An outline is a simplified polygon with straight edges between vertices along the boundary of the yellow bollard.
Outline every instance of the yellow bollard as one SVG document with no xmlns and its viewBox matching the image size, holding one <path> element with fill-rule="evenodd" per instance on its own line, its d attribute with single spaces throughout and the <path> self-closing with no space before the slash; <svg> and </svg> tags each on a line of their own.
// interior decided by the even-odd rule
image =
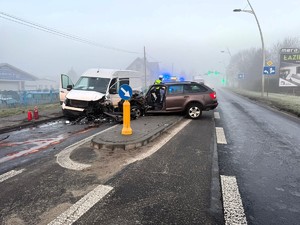
<svg viewBox="0 0 300 225">
<path fill-rule="evenodd" d="M 123 124 L 122 135 L 130 135 L 132 134 L 132 130 L 130 126 L 130 105 L 129 101 L 125 100 L 123 104 Z"/>
</svg>

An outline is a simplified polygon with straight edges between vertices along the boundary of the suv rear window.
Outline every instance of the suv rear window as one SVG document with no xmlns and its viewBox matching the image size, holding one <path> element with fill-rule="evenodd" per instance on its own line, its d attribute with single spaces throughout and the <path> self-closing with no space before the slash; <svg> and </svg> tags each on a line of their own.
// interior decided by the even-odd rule
<svg viewBox="0 0 300 225">
<path fill-rule="evenodd" d="M 193 93 L 206 92 L 207 90 L 206 88 L 198 84 L 188 84 L 184 85 L 184 93 Z"/>
</svg>

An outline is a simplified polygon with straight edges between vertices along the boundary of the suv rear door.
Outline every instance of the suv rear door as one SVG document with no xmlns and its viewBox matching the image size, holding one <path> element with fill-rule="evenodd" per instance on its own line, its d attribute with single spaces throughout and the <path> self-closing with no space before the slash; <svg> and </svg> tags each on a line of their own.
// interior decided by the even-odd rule
<svg viewBox="0 0 300 225">
<path fill-rule="evenodd" d="M 167 85 L 166 100 L 166 111 L 183 111 L 184 109 L 185 102 L 186 102 L 189 96 L 185 96 L 184 93 L 184 84 L 173 84 L 175 85 L 169 84 L 171 85 Z"/>
</svg>

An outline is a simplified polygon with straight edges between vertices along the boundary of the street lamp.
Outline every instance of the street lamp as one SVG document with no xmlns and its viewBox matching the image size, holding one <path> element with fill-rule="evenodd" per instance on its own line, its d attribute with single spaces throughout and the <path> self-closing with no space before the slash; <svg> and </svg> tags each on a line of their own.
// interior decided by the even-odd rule
<svg viewBox="0 0 300 225">
<path fill-rule="evenodd" d="M 249 13 L 253 15 L 254 15 L 255 18 L 257 23 L 260 34 L 262 46 L 262 56 L 263 60 L 262 65 L 262 86 L 261 95 L 263 98 L 264 94 L 264 76 L 263 71 L 265 64 L 265 53 L 264 42 L 262 33 L 260 25 L 258 19 L 252 6 L 249 1 L 250 0 L 247 0 L 248 3 L 251 9 L 251 10 L 234 9 L 233 12 L 244 12 Z"/>
<path fill-rule="evenodd" d="M 230 55 L 231 58 L 232 56 L 230 51 L 227 47 L 227 51 L 222 50 L 221 53 L 226 53 Z"/>
<path fill-rule="evenodd" d="M 230 51 L 228 47 L 227 50 L 228 51 L 223 51 L 225 50 L 220 51 L 221 53 L 225 53 L 229 54 L 230 58 L 230 61 L 232 56 Z M 226 87 L 228 82 L 227 72 L 226 70 L 225 72 L 226 82 Z M 229 61 L 229 63 L 230 63 L 230 62 Z"/>
</svg>

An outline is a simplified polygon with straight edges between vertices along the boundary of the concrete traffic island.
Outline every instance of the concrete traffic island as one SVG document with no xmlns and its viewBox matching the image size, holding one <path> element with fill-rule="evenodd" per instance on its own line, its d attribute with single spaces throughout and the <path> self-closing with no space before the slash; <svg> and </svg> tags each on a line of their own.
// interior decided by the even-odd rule
<svg viewBox="0 0 300 225">
<path fill-rule="evenodd" d="M 99 135 L 94 137 L 91 141 L 91 146 L 95 149 L 126 150 L 134 149 L 146 145 L 162 134 L 164 132 L 169 129 L 183 119 L 183 116 L 166 115 L 164 116 L 147 116 L 139 118 L 136 120 L 131 121 L 131 127 L 133 131 L 132 135 L 122 135 L 121 133 L 123 125 L 118 125 L 106 131 Z"/>
</svg>

